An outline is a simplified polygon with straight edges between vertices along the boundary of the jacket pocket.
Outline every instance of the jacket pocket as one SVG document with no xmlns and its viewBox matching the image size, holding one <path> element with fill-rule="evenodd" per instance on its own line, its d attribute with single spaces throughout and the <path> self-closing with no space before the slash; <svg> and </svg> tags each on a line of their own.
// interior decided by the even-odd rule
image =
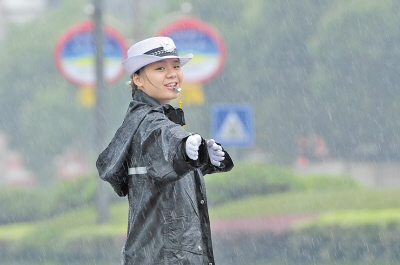
<svg viewBox="0 0 400 265">
<path fill-rule="evenodd" d="M 167 234 L 166 237 L 167 241 L 166 248 L 173 250 L 181 250 L 195 254 L 201 255 L 203 252 L 201 227 L 198 220 L 194 221 L 184 217 L 180 218 L 173 219 L 169 222 L 166 223 L 167 227 L 165 230 Z"/>
<path fill-rule="evenodd" d="M 168 250 L 168 255 L 167 264 L 176 265 L 188 265 L 199 264 L 203 264 L 203 257 L 202 255 L 182 250 L 170 249 L 172 250 Z"/>
</svg>

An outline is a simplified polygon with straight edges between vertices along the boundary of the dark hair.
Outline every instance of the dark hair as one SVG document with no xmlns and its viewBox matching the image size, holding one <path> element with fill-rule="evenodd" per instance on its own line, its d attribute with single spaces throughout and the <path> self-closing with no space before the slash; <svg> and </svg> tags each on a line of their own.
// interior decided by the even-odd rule
<svg viewBox="0 0 400 265">
<path fill-rule="evenodd" d="M 132 98 L 133 98 L 135 93 L 138 88 L 136 84 L 133 81 L 133 74 L 132 77 L 130 84 L 132 89 Z M 140 75 L 142 72 L 144 68 L 144 65 L 143 67 L 136 71 L 134 74 Z"/>
</svg>

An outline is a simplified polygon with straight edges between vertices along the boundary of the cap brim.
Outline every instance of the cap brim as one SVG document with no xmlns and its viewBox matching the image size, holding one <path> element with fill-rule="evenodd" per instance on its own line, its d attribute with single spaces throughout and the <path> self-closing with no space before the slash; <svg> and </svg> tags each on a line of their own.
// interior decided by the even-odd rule
<svg viewBox="0 0 400 265">
<path fill-rule="evenodd" d="M 188 54 L 184 56 L 166 56 L 162 57 L 150 55 L 142 54 L 144 55 L 133 56 L 128 58 L 122 63 L 125 70 L 128 74 L 130 76 L 132 76 L 136 71 L 145 66 L 152 63 L 163 60 L 167 59 L 171 59 L 178 58 L 180 61 L 180 65 L 183 66 L 191 59 L 193 58 L 193 54 Z"/>
</svg>

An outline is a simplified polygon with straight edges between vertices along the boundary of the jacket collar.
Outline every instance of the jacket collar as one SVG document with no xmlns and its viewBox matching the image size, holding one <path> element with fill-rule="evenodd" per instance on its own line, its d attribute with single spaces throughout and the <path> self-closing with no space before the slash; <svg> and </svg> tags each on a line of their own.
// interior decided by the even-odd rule
<svg viewBox="0 0 400 265">
<path fill-rule="evenodd" d="M 149 96 L 143 91 L 139 89 L 137 89 L 134 95 L 133 100 L 142 102 L 151 106 L 152 107 L 157 107 L 163 105 L 155 99 Z"/>
<path fill-rule="evenodd" d="M 172 121 L 183 126 L 185 123 L 184 114 L 182 109 L 173 107 L 169 104 L 162 104 L 155 99 L 147 95 L 146 93 L 139 89 L 137 89 L 134 95 L 133 100 L 134 101 L 140 102 L 150 106 L 154 111 L 156 111 L 160 112 L 164 114 Z"/>
</svg>

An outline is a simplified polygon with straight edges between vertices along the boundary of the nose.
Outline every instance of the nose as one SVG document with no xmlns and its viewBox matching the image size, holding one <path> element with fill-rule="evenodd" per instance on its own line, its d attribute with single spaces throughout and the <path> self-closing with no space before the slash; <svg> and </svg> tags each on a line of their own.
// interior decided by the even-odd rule
<svg viewBox="0 0 400 265">
<path fill-rule="evenodd" d="M 177 77 L 177 73 L 173 72 L 175 71 L 170 71 L 167 76 L 167 78 L 173 78 Z"/>
</svg>

